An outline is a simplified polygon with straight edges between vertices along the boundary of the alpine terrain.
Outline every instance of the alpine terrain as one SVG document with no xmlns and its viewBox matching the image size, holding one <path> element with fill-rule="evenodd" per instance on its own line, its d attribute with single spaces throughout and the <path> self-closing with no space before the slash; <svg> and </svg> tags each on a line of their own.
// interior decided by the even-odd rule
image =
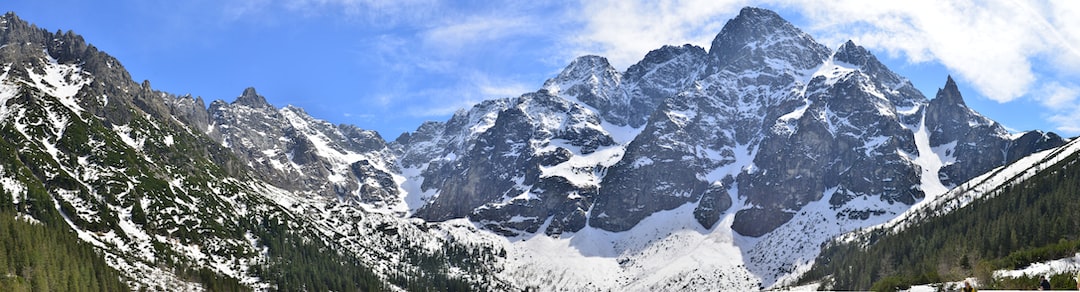
<svg viewBox="0 0 1080 292">
<path fill-rule="evenodd" d="M 449 120 L 427 122 L 389 142 L 377 132 L 321 120 L 294 106 L 276 107 L 250 87 L 231 102 L 170 94 L 133 81 L 120 63 L 71 32 L 47 32 L 9 13 L 0 18 L 0 214 L 11 238 L 54 238 L 65 245 L 24 255 L 26 244 L 0 242 L 0 290 L 43 287 L 86 287 L 90 290 L 518 290 L 571 291 L 594 290 L 757 290 L 832 279 L 836 288 L 867 289 L 866 282 L 848 281 L 827 263 L 847 243 L 858 242 L 876 230 L 899 230 L 929 217 L 950 213 L 987 194 L 986 180 L 1016 180 L 1024 171 L 1001 171 L 1053 155 L 1077 147 L 1055 134 L 1036 131 L 1014 133 L 967 107 L 953 79 L 942 75 L 944 85 L 931 100 L 851 40 L 831 50 L 771 11 L 746 7 L 723 27 L 707 49 L 690 45 L 661 47 L 622 72 L 600 56 L 579 57 L 535 92 L 485 101 L 457 112 Z M 60 267 L 58 250 L 84 255 L 92 273 Z"/>
</svg>

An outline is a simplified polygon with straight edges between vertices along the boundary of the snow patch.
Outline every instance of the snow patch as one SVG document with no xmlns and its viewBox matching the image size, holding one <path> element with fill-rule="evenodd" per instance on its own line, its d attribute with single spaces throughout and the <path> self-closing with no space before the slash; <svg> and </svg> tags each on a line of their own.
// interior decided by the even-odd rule
<svg viewBox="0 0 1080 292">
<path fill-rule="evenodd" d="M 113 125 L 113 131 L 118 134 L 118 135 L 124 143 L 137 150 L 141 152 L 145 141 L 145 137 L 132 138 L 133 130 L 129 125 Z"/>
<path fill-rule="evenodd" d="M 25 200 L 26 196 L 27 189 L 25 185 L 13 177 L 6 176 L 9 173 L 0 165 L 0 174 L 5 175 L 0 178 L 0 186 L 3 190 L 11 195 L 13 204 L 17 205 L 21 202 Z"/>
<path fill-rule="evenodd" d="M 84 72 L 80 66 L 72 64 L 59 64 L 55 58 L 51 57 L 47 50 L 44 53 L 47 59 L 45 63 L 44 75 L 39 75 L 32 69 L 28 69 L 27 73 L 33 83 L 26 83 L 34 86 L 49 95 L 57 98 L 64 105 L 80 116 L 83 110 L 74 97 L 81 89 L 82 87 L 91 83 L 94 79 L 88 72 Z"/>
<path fill-rule="evenodd" d="M 993 276 L 996 278 L 1017 278 L 1027 276 L 1042 276 L 1049 277 L 1053 275 L 1065 273 L 1072 274 L 1080 273 L 1080 253 L 1076 253 L 1073 257 L 1069 257 L 1040 263 L 1034 263 L 1022 269 L 1012 270 L 1002 270 L 994 271 Z"/>
<path fill-rule="evenodd" d="M 913 130 L 918 156 L 911 161 L 922 168 L 920 176 L 920 186 L 926 197 L 920 202 L 915 204 L 911 209 L 914 209 L 938 196 L 948 191 L 948 188 L 940 181 L 939 177 L 940 169 L 945 165 L 945 159 L 936 152 L 929 142 L 929 129 L 926 128 L 925 118 L 924 114 L 917 128 Z"/>
<path fill-rule="evenodd" d="M 745 251 L 743 256 L 747 261 L 747 268 L 761 279 L 763 284 L 771 290 L 793 284 L 800 277 L 812 267 L 823 243 L 850 231 L 883 223 L 906 210 L 907 204 L 890 204 L 882 200 L 863 197 L 863 199 L 851 200 L 841 206 L 834 206 L 825 199 L 811 202 L 798 211 L 792 219 L 775 230 L 759 238 L 754 238 L 737 235 L 739 245 Z M 832 196 L 838 189 L 834 187 L 823 192 L 823 199 Z M 851 216 L 858 213 L 867 214 L 863 217 L 858 215 Z"/>
<path fill-rule="evenodd" d="M 508 238 L 507 270 L 503 272 L 508 280 L 519 286 L 536 286 L 543 290 L 556 290 L 571 287 L 577 291 L 607 290 L 646 291 L 678 290 L 684 287 L 708 290 L 759 290 L 758 280 L 742 266 L 742 254 L 736 246 L 734 236 L 729 228 L 703 229 L 691 215 L 697 204 L 687 204 L 672 210 L 657 212 L 644 219 L 632 229 L 622 232 L 611 232 L 587 226 L 576 233 L 565 233 L 558 237 L 531 235 Z M 733 214 L 727 214 L 719 225 L 729 227 L 734 219 Z"/>
<path fill-rule="evenodd" d="M 541 152 L 553 151 L 558 148 L 570 149 L 574 154 L 566 161 L 553 166 L 540 166 L 541 173 L 540 178 L 557 176 L 566 178 L 572 184 L 579 187 L 587 187 L 598 186 L 602 178 L 603 170 L 619 162 L 622 158 L 625 152 L 625 146 L 617 145 L 599 149 L 591 153 L 582 156 L 579 147 L 571 145 L 566 140 L 552 140 L 547 147 L 537 150 Z"/>
</svg>

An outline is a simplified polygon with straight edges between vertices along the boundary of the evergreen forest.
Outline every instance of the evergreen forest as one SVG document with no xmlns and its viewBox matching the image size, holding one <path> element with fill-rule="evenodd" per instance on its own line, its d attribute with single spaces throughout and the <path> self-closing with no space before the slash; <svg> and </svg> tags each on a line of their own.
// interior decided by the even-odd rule
<svg viewBox="0 0 1080 292">
<path fill-rule="evenodd" d="M 956 281 L 977 276 L 981 289 L 1014 289 L 1031 290 L 1037 287 L 1040 277 L 1030 277 L 995 279 L 992 271 L 1021 269 L 1031 264 L 1074 256 L 1080 249 L 1080 167 L 1080 152 L 1074 154 L 1026 180 L 1008 183 L 991 193 L 996 195 L 977 199 L 969 205 L 939 217 L 931 217 L 901 231 L 875 230 L 862 241 L 844 243 L 834 242 L 827 245 L 810 272 L 804 276 L 804 280 L 829 279 L 824 287 L 841 290 L 862 290 L 889 291 L 908 288 L 912 285 Z M 1051 284 L 1054 289 L 1075 289 L 1074 273 L 1052 275 Z"/>
</svg>

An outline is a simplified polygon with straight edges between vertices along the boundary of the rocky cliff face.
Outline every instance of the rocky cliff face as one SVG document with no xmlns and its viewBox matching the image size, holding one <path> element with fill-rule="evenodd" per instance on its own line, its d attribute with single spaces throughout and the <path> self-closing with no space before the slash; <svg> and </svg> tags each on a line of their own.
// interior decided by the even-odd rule
<svg viewBox="0 0 1080 292">
<path fill-rule="evenodd" d="M 925 196 L 927 184 L 949 186 L 1035 150 L 1059 145 L 1064 142 L 1053 134 L 1027 134 L 1025 139 L 1013 139 L 1000 126 L 965 107 L 951 78 L 938 98 L 929 101 L 906 80 L 881 64 L 870 52 L 849 41 L 833 52 L 771 11 L 748 7 L 726 24 L 707 51 L 690 45 L 657 49 L 624 72 L 618 72 L 601 57 L 587 56 L 575 60 L 538 92 L 499 103 L 507 105 L 484 110 L 488 103 L 469 111 L 470 132 L 452 140 L 462 142 L 452 156 L 412 161 L 407 165 L 422 168 L 423 189 L 435 195 L 416 215 L 434 221 L 467 216 L 494 229 L 534 232 L 552 218 L 547 234 L 578 230 L 586 225 L 611 231 L 626 231 L 652 213 L 696 203 L 694 216 L 703 227 L 712 228 L 723 213 L 736 212 L 732 229 L 747 236 L 761 236 L 783 224 L 808 203 L 826 200 L 838 208 L 858 197 L 910 205 Z M 400 139 L 396 147 L 408 153 L 418 139 Z M 857 217 L 880 210 L 842 210 Z M 523 108 L 522 103 L 540 97 L 546 102 Z M 581 114 L 580 122 L 562 119 L 565 113 Z M 918 138 L 924 129 L 929 145 L 923 150 Z M 941 163 L 937 169 L 923 162 L 932 156 Z M 429 136 L 427 124 L 411 136 Z M 467 118 L 456 116 L 450 123 L 460 123 Z"/>
<path fill-rule="evenodd" d="M 314 194 L 371 205 L 375 209 L 404 212 L 396 175 L 399 171 L 394 164 L 392 153 L 377 132 L 360 129 L 350 125 L 333 125 L 325 121 L 315 119 L 299 108 L 289 106 L 277 110 L 252 88 L 247 88 L 234 102 L 214 101 L 209 106 L 209 119 L 200 122 L 207 125 L 205 132 L 216 141 L 244 159 L 260 178 L 284 189 Z M 199 127 L 199 123 L 193 123 L 191 127 Z"/>
<path fill-rule="evenodd" d="M 586 163 L 576 167 L 571 161 L 572 154 L 603 156 L 612 154 L 609 149 L 617 146 L 613 139 L 600 125 L 601 121 L 595 112 L 583 106 L 558 97 L 545 90 L 515 98 L 486 102 L 471 111 L 459 113 L 446 124 L 427 124 L 418 132 L 400 137 L 394 146 L 405 151 L 401 156 L 406 168 L 423 168 L 419 175 L 410 179 L 423 179 L 422 192 L 433 192 L 415 213 L 418 217 L 435 221 L 468 217 L 506 235 L 540 231 L 559 234 L 564 229 L 577 230 L 584 226 L 584 215 L 596 190 L 598 166 Z M 432 160 L 412 164 L 412 158 L 428 155 L 438 145 L 450 145 Z M 554 221 L 545 231 L 538 228 L 549 218 Z M 562 173 L 580 173 L 568 180 Z"/>
<path fill-rule="evenodd" d="M 938 90 L 936 97 L 928 104 L 925 117 L 930 136 L 930 146 L 940 150 L 948 162 L 942 169 L 939 175 L 943 183 L 949 186 L 955 186 L 998 166 L 1010 163 L 1036 151 L 1052 148 L 1062 144 L 1060 137 L 1052 133 L 1028 132 L 1015 137 L 1011 136 L 1003 126 L 981 115 L 967 107 L 954 81 L 949 77 L 944 87 Z"/>
</svg>

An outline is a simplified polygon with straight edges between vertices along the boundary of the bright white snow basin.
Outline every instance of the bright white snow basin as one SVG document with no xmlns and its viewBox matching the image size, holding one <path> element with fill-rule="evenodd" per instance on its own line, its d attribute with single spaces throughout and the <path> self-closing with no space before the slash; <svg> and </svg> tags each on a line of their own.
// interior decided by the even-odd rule
<svg viewBox="0 0 1080 292">
<path fill-rule="evenodd" d="M 726 215 L 714 230 L 705 230 L 693 218 L 692 213 L 696 204 L 688 204 L 672 210 L 657 212 L 643 220 L 629 231 L 613 232 L 587 227 L 575 233 L 552 237 L 541 234 L 508 238 L 506 276 L 520 286 L 538 287 L 542 290 L 587 291 L 599 290 L 624 291 L 651 291 L 678 290 L 688 288 L 714 290 L 757 290 L 760 281 L 743 266 L 742 252 L 736 247 L 730 226 L 733 220 L 733 211 Z M 549 221 L 539 230 L 544 230 Z"/>
</svg>

